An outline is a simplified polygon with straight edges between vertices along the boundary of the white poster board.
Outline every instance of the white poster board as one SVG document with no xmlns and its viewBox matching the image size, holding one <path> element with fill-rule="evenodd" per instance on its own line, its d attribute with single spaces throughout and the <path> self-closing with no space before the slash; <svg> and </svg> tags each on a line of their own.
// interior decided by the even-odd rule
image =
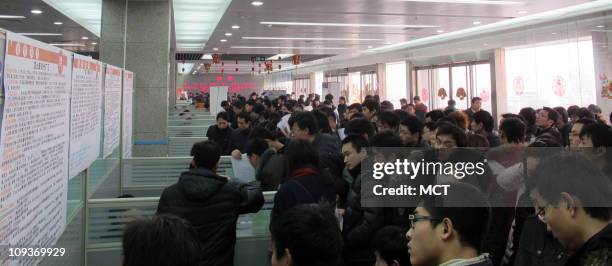
<svg viewBox="0 0 612 266">
<path fill-rule="evenodd" d="M 341 96 L 340 91 L 340 84 L 337 82 L 329 82 L 325 84 L 328 85 L 323 87 L 322 92 L 321 98 L 324 99 L 326 95 L 331 93 L 333 96 L 334 101 L 333 104 L 338 106 L 339 102 L 339 97 Z"/>
<path fill-rule="evenodd" d="M 72 76 L 72 89 L 70 119 L 70 146 L 69 177 L 72 178 L 89 167 L 96 160 L 100 153 L 101 125 L 102 83 L 102 63 L 85 56 L 74 54 Z"/>
<path fill-rule="evenodd" d="M 112 154 L 115 149 L 119 146 L 120 138 L 121 103 L 122 69 L 110 65 L 106 65 L 104 88 L 104 134 L 103 157 L 106 158 Z"/>
<path fill-rule="evenodd" d="M 71 77 L 71 53 L 55 47 L 7 31 L 3 89 L 5 94 L 5 101 L 3 105 L 0 140 L 0 184 L 0 246 L 7 245 L 14 247 L 52 247 L 64 231 L 66 222 L 69 140 L 70 81 Z M 36 265 L 43 257 L 30 257 L 11 261 L 9 265 Z"/>
<path fill-rule="evenodd" d="M 224 111 L 222 107 L 221 106 L 221 102 L 225 100 L 227 100 L 228 91 L 228 87 L 226 86 L 220 86 L 216 87 L 211 87 L 210 90 L 210 115 L 215 116 L 220 112 Z"/>
<path fill-rule="evenodd" d="M 132 127 L 133 121 L 132 117 L 133 95 L 133 82 L 134 74 L 130 71 L 124 70 L 123 77 L 123 117 L 122 140 L 122 153 L 123 158 L 127 158 L 132 157 L 132 136 L 133 132 Z"/>
</svg>

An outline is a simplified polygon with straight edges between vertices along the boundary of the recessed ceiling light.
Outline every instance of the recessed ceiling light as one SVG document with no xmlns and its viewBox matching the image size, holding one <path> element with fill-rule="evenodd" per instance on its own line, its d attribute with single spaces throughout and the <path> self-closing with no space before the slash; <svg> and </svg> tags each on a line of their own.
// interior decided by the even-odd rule
<svg viewBox="0 0 612 266">
<path fill-rule="evenodd" d="M 42 14 L 43 12 L 43 11 L 36 9 L 31 10 L 31 13 L 34 14 Z"/>
<path fill-rule="evenodd" d="M 225 36 L 232 36 L 232 33 L 225 33 Z"/>
<path fill-rule="evenodd" d="M 599 28 L 603 28 L 606 26 L 602 25 L 599 25 L 595 27 Z"/>
<path fill-rule="evenodd" d="M 518 14 L 527 14 L 528 12 L 529 11 L 521 10 L 523 11 L 519 11 Z"/>
<path fill-rule="evenodd" d="M 428 28 L 439 27 L 434 25 L 409 25 L 387 24 L 366 24 L 344 23 L 328 23 L 306 22 L 275 22 L 263 21 L 259 24 L 266 25 L 275 25 L 298 26 L 319 26 L 342 27 L 372 27 L 395 28 Z"/>
<path fill-rule="evenodd" d="M 227 42 L 227 40 L 226 39 L 222 39 L 219 41 L 223 42 Z"/>
<path fill-rule="evenodd" d="M 523 4 L 523 2 L 517 1 L 499 1 L 479 0 L 402 0 L 400 1 L 409 2 L 414 2 L 435 3 L 440 3 L 461 4 L 475 4 L 496 5 L 514 5 Z"/>
<path fill-rule="evenodd" d="M 438 30 L 435 32 L 440 33 L 444 33 L 444 30 Z"/>
<path fill-rule="evenodd" d="M 261 1 L 253 1 L 250 3 L 254 6 L 262 6 L 264 3 Z"/>
<path fill-rule="evenodd" d="M 25 36 L 61 36 L 64 34 L 58 33 L 18 33 Z"/>
<path fill-rule="evenodd" d="M 220 49 L 216 48 L 213 48 L 213 51 L 218 51 Z"/>
<path fill-rule="evenodd" d="M 55 24 L 53 25 L 61 25 L 64 23 L 57 21 L 53 23 Z"/>
<path fill-rule="evenodd" d="M 479 25 L 482 23 L 479 21 L 475 21 L 474 20 L 473 25 Z"/>
<path fill-rule="evenodd" d="M 11 15 L 0 15 L 0 19 L 23 19 L 27 18 L 25 16 Z"/>
<path fill-rule="evenodd" d="M 92 42 L 91 45 L 97 45 L 97 42 Z"/>
<path fill-rule="evenodd" d="M 84 36 L 80 39 L 84 40 L 88 40 L 89 38 L 85 36 Z"/>
<path fill-rule="evenodd" d="M 242 39 L 253 40 L 307 40 L 328 41 L 380 41 L 384 39 L 375 39 L 353 38 L 329 38 L 307 37 L 254 37 L 244 36 L 246 37 L 242 37 Z"/>
<path fill-rule="evenodd" d="M 240 26 L 236 25 L 234 25 L 233 24 L 232 29 L 240 29 Z"/>
</svg>

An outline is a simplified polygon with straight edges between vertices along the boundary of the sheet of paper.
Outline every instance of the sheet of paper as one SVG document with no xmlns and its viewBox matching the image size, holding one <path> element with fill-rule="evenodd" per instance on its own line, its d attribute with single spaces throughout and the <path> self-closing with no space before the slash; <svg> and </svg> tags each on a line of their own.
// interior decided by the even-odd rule
<svg viewBox="0 0 612 266">
<path fill-rule="evenodd" d="M 237 160 L 232 157 L 231 159 L 232 169 L 234 174 L 234 178 L 243 182 L 250 182 L 255 181 L 255 171 L 254 167 L 250 164 L 249 160 L 246 154 L 242 154 L 242 158 L 243 159 Z"/>
</svg>

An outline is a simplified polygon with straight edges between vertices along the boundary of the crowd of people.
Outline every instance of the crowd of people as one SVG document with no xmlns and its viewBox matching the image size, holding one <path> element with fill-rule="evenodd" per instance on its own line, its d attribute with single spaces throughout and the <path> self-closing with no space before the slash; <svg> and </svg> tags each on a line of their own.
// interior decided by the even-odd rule
<svg viewBox="0 0 612 266">
<path fill-rule="evenodd" d="M 416 96 L 410 102 L 402 98 L 400 107 L 374 96 L 366 96 L 363 102 L 348 104 L 343 96 L 336 101 L 332 95 L 284 96 L 272 100 L 253 93 L 248 99 L 235 95 L 220 105 L 226 110 L 216 115 L 216 124 L 208 128 L 206 141 L 195 143 L 191 152 L 193 159 L 189 170 L 181 175 L 178 182 L 162 191 L 156 217 L 131 222 L 126 228 L 123 241 L 124 265 L 233 265 L 237 218 L 241 214 L 258 212 L 264 203 L 262 191 L 276 191 L 270 219 L 271 247 L 271 265 L 442 265 L 612 265 L 612 206 L 605 203 L 612 201 L 612 150 L 612 129 L 598 106 L 593 105 L 586 107 L 524 108 L 518 113 L 501 114 L 498 124 L 490 112 L 481 108 L 482 99 L 474 97 L 468 110 L 458 110 L 451 99 L 447 108 L 431 110 Z M 423 197 L 412 207 L 371 207 L 363 205 L 362 180 L 369 175 L 360 167 L 367 158 L 388 159 L 388 155 L 374 148 L 423 149 L 426 159 L 441 161 L 489 159 L 484 176 L 458 179 L 435 175 L 427 180 L 433 184 L 454 184 L 448 194 L 441 198 Z M 243 153 L 255 170 L 255 183 L 243 183 L 216 173 L 220 156 L 229 154 L 239 160 Z M 513 202 L 502 208 L 495 202 Z M 472 148 L 466 152 L 451 152 L 462 148 Z"/>
</svg>

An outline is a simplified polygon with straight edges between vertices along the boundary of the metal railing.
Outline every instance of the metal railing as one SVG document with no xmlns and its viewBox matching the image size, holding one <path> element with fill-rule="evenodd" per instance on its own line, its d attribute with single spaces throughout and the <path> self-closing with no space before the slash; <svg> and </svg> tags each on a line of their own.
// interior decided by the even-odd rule
<svg viewBox="0 0 612 266">
<path fill-rule="evenodd" d="M 186 157 L 190 156 L 191 149 L 194 143 L 207 140 L 207 137 L 169 137 L 169 157 Z"/>
</svg>

